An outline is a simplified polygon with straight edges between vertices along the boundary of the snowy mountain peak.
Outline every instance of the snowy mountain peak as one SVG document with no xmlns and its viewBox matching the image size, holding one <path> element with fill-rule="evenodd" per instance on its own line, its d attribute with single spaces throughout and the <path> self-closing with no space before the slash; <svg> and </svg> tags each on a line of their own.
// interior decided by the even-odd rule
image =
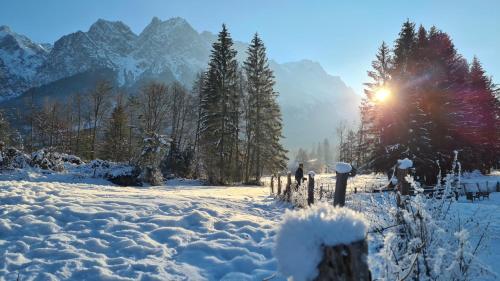
<svg viewBox="0 0 500 281">
<path fill-rule="evenodd" d="M 37 72 L 38 67 L 44 62 L 48 54 L 47 49 L 41 45 L 32 41 L 25 36 L 16 33 L 7 26 L 0 26 L 0 99 L 14 97 L 18 95 L 33 86 L 33 79 Z"/>
<path fill-rule="evenodd" d="M 11 33 L 12 32 L 10 28 L 11 27 L 9 27 L 5 25 L 1 25 L 0 28 L 0 38 L 6 35 Z"/>
<path fill-rule="evenodd" d="M 178 17 L 171 18 L 162 22 L 158 17 L 153 17 L 153 18 L 149 25 L 143 30 L 139 36 L 142 38 L 148 37 L 154 35 L 158 36 L 160 35 L 167 36 L 172 33 L 180 31 L 186 31 L 191 33 L 194 32 L 198 34 L 185 19 Z"/>
<path fill-rule="evenodd" d="M 90 26 L 88 33 L 91 34 L 100 34 L 104 35 L 117 34 L 122 34 L 123 36 L 130 37 L 136 37 L 136 36 L 131 30 L 129 26 L 120 21 L 109 21 L 101 19 L 100 19 Z"/>
</svg>

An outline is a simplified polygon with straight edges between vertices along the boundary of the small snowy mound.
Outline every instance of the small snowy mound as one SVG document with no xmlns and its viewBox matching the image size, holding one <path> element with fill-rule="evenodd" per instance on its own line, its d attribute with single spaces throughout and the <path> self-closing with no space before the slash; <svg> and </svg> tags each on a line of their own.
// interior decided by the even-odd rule
<svg viewBox="0 0 500 281">
<path fill-rule="evenodd" d="M 352 168 L 350 164 L 349 163 L 341 162 L 337 162 L 337 163 L 335 167 L 336 172 L 341 173 L 347 173 L 351 172 Z"/>
<path fill-rule="evenodd" d="M 278 232 L 276 244 L 274 252 L 278 262 L 279 269 L 284 275 L 292 277 L 294 281 L 309 280 L 314 279 L 317 275 L 317 267 L 322 258 L 322 246 L 325 245 L 331 246 L 343 244 L 347 244 L 364 239 L 367 231 L 367 224 L 361 214 L 346 208 L 335 208 L 326 204 L 319 204 L 310 208 L 296 211 L 286 211 L 283 222 Z"/>
<path fill-rule="evenodd" d="M 401 169 L 407 169 L 412 167 L 413 165 L 413 164 L 412 160 L 411 160 L 407 158 L 400 160 L 398 160 L 398 168 Z"/>
</svg>

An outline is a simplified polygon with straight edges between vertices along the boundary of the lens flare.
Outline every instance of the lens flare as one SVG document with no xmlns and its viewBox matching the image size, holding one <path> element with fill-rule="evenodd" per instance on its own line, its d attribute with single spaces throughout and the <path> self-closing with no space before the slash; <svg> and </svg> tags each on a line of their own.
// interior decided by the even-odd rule
<svg viewBox="0 0 500 281">
<path fill-rule="evenodd" d="M 390 95 L 391 94 L 389 90 L 385 88 L 381 88 L 377 90 L 375 94 L 375 99 L 378 101 L 382 102 L 386 100 Z"/>
</svg>

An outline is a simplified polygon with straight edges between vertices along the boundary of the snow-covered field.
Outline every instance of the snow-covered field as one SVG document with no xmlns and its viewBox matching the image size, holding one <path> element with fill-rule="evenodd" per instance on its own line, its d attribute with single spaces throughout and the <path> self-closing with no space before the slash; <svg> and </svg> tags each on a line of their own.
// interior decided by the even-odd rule
<svg viewBox="0 0 500 281">
<path fill-rule="evenodd" d="M 262 280 L 270 276 L 274 280 L 286 280 L 277 272 L 277 263 L 273 253 L 277 226 L 289 205 L 277 202 L 274 198 L 269 196 L 269 187 L 219 187 L 201 186 L 198 182 L 178 180 L 168 182 L 167 186 L 134 188 L 113 186 L 103 180 L 73 178 L 69 175 L 46 175 L 35 172 L 12 175 L 0 175 L 0 280 L 38 280 Z M 482 220 L 478 228 L 490 221 L 489 242 L 478 256 L 500 277 L 500 193 L 492 193 L 490 198 L 472 203 L 461 198 L 455 208 L 465 216 L 473 216 Z M 353 204 L 360 204 L 371 195 L 357 194 L 350 197 Z M 361 176 L 356 179 L 362 185 L 380 181 Z"/>
<path fill-rule="evenodd" d="M 273 274 L 277 268 L 272 252 L 274 228 L 285 208 L 268 195 L 268 189 L 259 187 L 212 187 L 192 186 L 129 188 L 81 183 L 75 184 L 52 182 L 0 181 L 0 267 L 0 280 L 24 280 L 254 280 L 260 280 Z"/>
</svg>

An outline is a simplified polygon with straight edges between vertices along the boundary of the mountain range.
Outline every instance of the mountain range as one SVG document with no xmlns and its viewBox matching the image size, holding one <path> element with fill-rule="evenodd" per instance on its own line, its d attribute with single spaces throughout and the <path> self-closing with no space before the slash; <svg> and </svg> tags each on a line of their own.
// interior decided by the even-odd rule
<svg viewBox="0 0 500 281">
<path fill-rule="evenodd" d="M 198 32 L 183 18 L 173 18 L 163 21 L 155 17 L 140 34 L 135 34 L 127 25 L 120 21 L 97 20 L 86 32 L 79 31 L 63 36 L 52 44 L 34 42 L 25 36 L 18 34 L 6 26 L 0 26 L 0 107 L 9 110 L 22 110 L 24 97 L 29 95 L 41 103 L 46 98 L 65 98 L 77 92 L 85 92 L 92 88 L 98 80 L 107 79 L 122 91 L 133 93 L 148 81 L 154 80 L 168 83 L 176 80 L 190 88 L 197 73 L 207 68 L 212 43 L 217 39 L 216 35 L 208 31 Z M 283 111 L 285 146 L 293 151 L 299 147 L 309 147 L 325 138 L 333 138 L 336 123 L 341 120 L 356 120 L 358 115 L 359 96 L 338 77 L 328 74 L 319 63 L 308 60 L 304 60 L 282 64 L 270 59 L 270 65 L 276 77 L 276 91 L 280 92 L 279 101 Z M 238 53 L 238 59 L 241 63 L 246 57 L 247 43 L 236 41 L 234 46 Z"/>
</svg>

